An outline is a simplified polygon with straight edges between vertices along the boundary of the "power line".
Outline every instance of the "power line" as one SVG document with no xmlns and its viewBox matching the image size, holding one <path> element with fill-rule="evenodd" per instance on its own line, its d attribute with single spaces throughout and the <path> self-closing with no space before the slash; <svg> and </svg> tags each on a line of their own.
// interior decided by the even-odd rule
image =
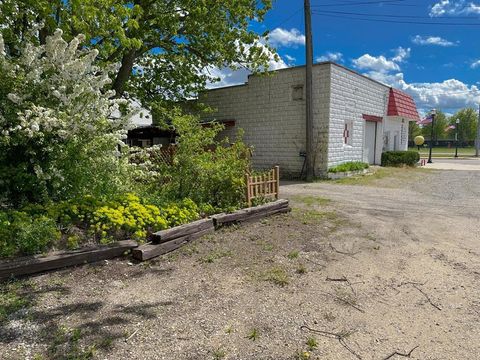
<svg viewBox="0 0 480 360">
<path fill-rule="evenodd" d="M 480 23 L 463 23 L 433 22 L 411 21 L 394 20 L 380 19 L 372 19 L 359 17 L 339 15 L 328 14 L 316 11 L 318 12 L 311 12 L 316 15 L 327 17 L 346 19 L 353 20 L 357 20 L 369 22 L 393 23 L 400 24 L 407 24 L 426 25 L 449 26 L 480 26 Z"/>
<path fill-rule="evenodd" d="M 341 6 L 348 6 L 369 5 L 381 4 L 390 5 L 398 5 L 394 3 L 408 1 L 406 0 L 385 0 L 381 1 L 375 0 L 377 1 L 362 1 L 354 2 L 340 3 L 330 4 L 312 5 L 311 8 L 320 7 Z M 404 4 L 400 4 L 403 5 L 411 6 L 415 6 L 417 5 Z"/>
<path fill-rule="evenodd" d="M 427 19 L 431 19 L 431 17 L 427 16 L 409 15 L 405 15 L 383 14 L 378 14 L 364 13 L 350 12 L 336 11 L 324 10 L 318 11 L 318 10 L 314 12 L 317 13 L 326 13 L 330 14 L 351 15 L 361 16 L 374 17 L 378 17 L 399 18 L 412 18 Z M 445 18 L 452 19 L 472 19 L 472 17 L 447 17 Z"/>
<path fill-rule="evenodd" d="M 286 18 L 285 19 L 275 23 L 275 25 L 272 25 L 269 27 L 274 28 L 275 28 L 286 23 L 291 20 L 291 19 L 302 11 L 303 11 L 303 8 L 300 8 L 296 10 L 296 11 Z"/>
</svg>

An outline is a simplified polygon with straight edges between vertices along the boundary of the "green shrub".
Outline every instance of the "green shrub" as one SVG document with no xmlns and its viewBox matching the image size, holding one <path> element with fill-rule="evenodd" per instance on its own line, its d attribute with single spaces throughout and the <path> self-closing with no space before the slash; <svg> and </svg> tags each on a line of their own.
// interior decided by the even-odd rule
<svg viewBox="0 0 480 360">
<path fill-rule="evenodd" d="M 217 124 L 211 124 L 207 127 L 202 125 L 197 117 L 176 114 L 172 120 L 172 124 L 178 134 L 178 142 L 173 157 L 173 164 L 167 165 L 156 152 L 162 152 L 160 147 L 141 150 L 137 150 L 131 161 L 136 165 L 135 177 L 147 196 L 152 193 L 156 193 L 160 198 L 171 200 L 190 198 L 197 204 L 206 204 L 211 206 L 216 212 L 233 210 L 243 206 L 245 201 L 245 173 L 249 168 L 250 149 L 242 142 L 240 134 L 234 143 L 230 143 L 228 139 L 218 141 L 217 137 L 224 126 Z"/>
<path fill-rule="evenodd" d="M 190 222 L 199 218 L 198 207 L 190 199 L 186 199 L 178 203 L 167 204 L 161 208 L 154 205 L 144 203 L 136 196 L 132 194 L 127 194 L 126 196 L 107 203 L 94 211 L 91 227 L 94 231 L 94 233 L 99 235 L 102 240 L 125 237 L 132 237 L 136 239 L 142 240 L 146 238 L 149 232 L 158 231 Z"/>
<path fill-rule="evenodd" d="M 332 173 L 346 172 L 353 171 L 358 171 L 362 170 L 367 169 L 369 168 L 369 164 L 367 163 L 357 161 L 353 161 L 351 162 L 347 162 L 333 167 L 329 169 L 329 172 Z"/>
<path fill-rule="evenodd" d="M 20 255 L 29 255 L 39 253 L 46 250 L 60 239 L 60 232 L 57 228 L 55 221 L 48 217 L 43 215 L 33 217 L 24 212 L 14 211 L 0 212 L 0 257 L 6 257 Z"/>
<path fill-rule="evenodd" d="M 48 213 L 64 226 L 74 225 L 87 230 L 96 238 L 102 242 L 131 237 L 140 240 L 144 240 L 149 232 L 158 231 L 190 222 L 199 218 L 199 208 L 192 200 L 188 199 L 174 203 L 164 203 L 158 206 L 129 193 L 116 196 L 109 200 L 99 200 L 89 196 L 83 198 L 79 200 L 73 200 L 49 206 Z"/>
<path fill-rule="evenodd" d="M 190 222 L 199 219 L 201 210 L 191 199 L 155 205 L 133 194 L 125 194 L 116 196 L 109 200 L 96 199 L 90 196 L 77 200 L 72 200 L 44 206 L 38 205 L 30 205 L 19 211 L 12 210 L 0 212 L 0 257 L 36 254 L 48 250 L 54 245 L 63 245 L 69 249 L 75 249 L 81 246 L 84 239 L 90 238 L 97 242 L 103 243 L 130 238 L 144 241 L 150 233 Z M 59 229 L 63 231 L 63 241 L 59 242 L 62 235 Z M 203 209 L 209 210 L 209 206 L 204 206 Z"/>
<path fill-rule="evenodd" d="M 416 151 L 390 151 L 382 153 L 381 164 L 383 166 L 415 166 L 420 159 L 420 154 Z"/>
</svg>

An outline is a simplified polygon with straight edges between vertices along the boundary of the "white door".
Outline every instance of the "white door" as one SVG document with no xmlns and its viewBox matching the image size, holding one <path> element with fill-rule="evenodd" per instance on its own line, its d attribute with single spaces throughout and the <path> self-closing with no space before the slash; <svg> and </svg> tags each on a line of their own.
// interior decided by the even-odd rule
<svg viewBox="0 0 480 360">
<path fill-rule="evenodd" d="M 399 150 L 399 133 L 400 132 L 396 131 L 394 137 L 394 149 L 392 150 L 397 151 Z"/>
<path fill-rule="evenodd" d="M 375 164 L 376 146 L 376 138 L 377 122 L 367 121 L 365 123 L 365 143 L 364 141 L 365 158 L 369 164 Z"/>
</svg>

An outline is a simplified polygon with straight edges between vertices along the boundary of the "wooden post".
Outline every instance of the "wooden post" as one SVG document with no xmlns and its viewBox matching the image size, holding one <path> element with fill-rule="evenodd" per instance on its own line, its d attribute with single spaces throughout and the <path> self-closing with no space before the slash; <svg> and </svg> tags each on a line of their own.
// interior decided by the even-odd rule
<svg viewBox="0 0 480 360">
<path fill-rule="evenodd" d="M 262 175 L 262 192 L 264 196 L 268 194 L 267 187 L 266 179 L 266 175 L 264 172 Z"/>
<path fill-rule="evenodd" d="M 277 200 L 279 197 L 279 166 L 275 166 L 274 171 L 275 169 L 275 179 L 276 181 L 275 186 L 275 191 L 276 192 L 275 196 Z"/>
<path fill-rule="evenodd" d="M 250 175 L 247 173 L 245 176 L 246 188 L 247 186 L 246 193 L 246 198 L 248 206 L 249 207 L 251 207 L 251 202 L 250 181 Z"/>
</svg>

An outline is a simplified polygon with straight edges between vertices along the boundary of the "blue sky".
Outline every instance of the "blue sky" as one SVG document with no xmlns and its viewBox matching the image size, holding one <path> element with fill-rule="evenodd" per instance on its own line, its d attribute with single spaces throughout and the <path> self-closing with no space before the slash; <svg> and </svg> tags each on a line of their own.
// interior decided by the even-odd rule
<svg viewBox="0 0 480 360">
<path fill-rule="evenodd" d="M 315 61 L 332 60 L 411 94 L 415 99 L 421 111 L 436 107 L 450 114 L 463 107 L 470 106 L 478 107 L 480 98 L 480 0 L 388 0 L 384 1 L 366 0 L 312 0 L 312 21 Z M 303 1 L 276 0 L 263 23 L 256 23 L 251 26 L 260 33 L 270 29 L 269 43 L 276 48 L 281 59 L 277 61 L 272 60 L 270 68 L 274 69 L 305 64 Z M 223 69 L 217 73 L 222 79 L 220 86 L 246 82 L 246 71 L 233 72 Z M 471 24 L 465 26 L 447 24 Z"/>
</svg>

